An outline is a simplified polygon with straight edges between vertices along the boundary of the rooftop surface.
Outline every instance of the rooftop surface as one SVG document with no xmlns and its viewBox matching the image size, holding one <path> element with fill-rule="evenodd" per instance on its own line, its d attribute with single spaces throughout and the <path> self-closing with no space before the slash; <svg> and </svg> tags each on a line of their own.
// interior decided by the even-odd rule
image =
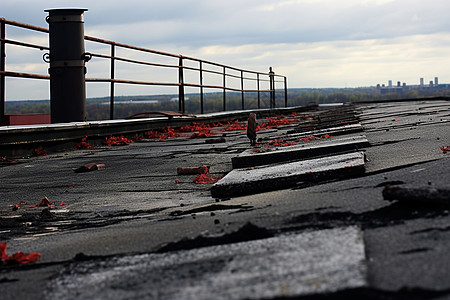
<svg viewBox="0 0 450 300">
<path fill-rule="evenodd" d="M 128 145 L 116 146 L 98 145 L 94 147 L 54 152 L 28 158 L 5 157 L 0 165 L 1 198 L 0 203 L 0 242 L 7 243 L 8 256 L 19 251 L 41 253 L 39 261 L 28 264 L 0 266 L 0 286 L 5 299 L 338 299 L 450 299 L 450 251 L 449 182 L 450 153 L 440 150 L 450 145 L 450 101 L 408 101 L 316 107 L 292 109 L 272 118 L 257 112 L 257 121 L 261 128 L 257 133 L 257 144 L 252 147 L 245 133 L 246 122 L 233 122 L 243 112 L 203 116 L 185 121 L 189 125 L 196 120 L 216 126 L 186 127 L 181 131 L 154 131 Z M 45 197 L 56 206 L 35 206 Z M 200 177 L 201 166 L 207 166 L 209 172 Z M 152 120 L 166 127 L 170 120 Z M 210 183 L 195 183 L 196 179 L 209 179 Z"/>
</svg>

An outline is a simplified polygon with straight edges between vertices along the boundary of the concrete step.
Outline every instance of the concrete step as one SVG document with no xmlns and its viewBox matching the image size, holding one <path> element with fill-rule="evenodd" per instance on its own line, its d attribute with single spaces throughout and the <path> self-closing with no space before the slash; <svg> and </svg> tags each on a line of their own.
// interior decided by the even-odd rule
<svg viewBox="0 0 450 300">
<path fill-rule="evenodd" d="M 245 168 L 270 164 L 304 159 L 338 153 L 348 151 L 353 151 L 370 146 L 369 142 L 365 135 L 356 135 L 347 137 L 326 139 L 302 143 L 293 146 L 277 147 L 265 147 L 257 148 L 258 152 L 254 152 L 256 149 L 250 149 L 243 152 L 237 156 L 232 158 L 232 165 L 233 169 L 241 168 Z"/>
<path fill-rule="evenodd" d="M 365 169 L 363 152 L 353 152 L 344 154 L 282 164 L 270 166 L 266 166 L 243 169 L 234 169 L 218 182 L 211 187 L 211 195 L 215 198 L 228 198 L 230 197 L 263 192 L 293 187 L 302 182 L 318 182 L 326 180 L 358 176 L 364 173 Z"/>
</svg>

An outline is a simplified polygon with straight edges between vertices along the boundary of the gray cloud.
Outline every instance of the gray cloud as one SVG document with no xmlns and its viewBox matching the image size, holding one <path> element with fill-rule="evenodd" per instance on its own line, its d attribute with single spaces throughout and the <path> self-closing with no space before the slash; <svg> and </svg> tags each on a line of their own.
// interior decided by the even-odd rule
<svg viewBox="0 0 450 300">
<path fill-rule="evenodd" d="M 240 0 L 218 1 L 203 0 L 189 1 L 184 0 L 128 1 L 109 0 L 91 1 L 79 0 L 76 6 L 90 9 L 86 13 L 86 28 L 103 29 L 108 32 L 113 27 L 118 34 L 112 37 L 118 40 L 140 41 L 144 44 L 151 43 L 161 44 L 170 43 L 191 44 L 197 46 L 212 44 L 235 45 L 253 43 L 288 43 L 385 38 L 450 31 L 450 24 L 446 14 L 450 8 L 450 2 L 443 0 L 397 0 L 393 1 L 367 0 L 352 1 L 348 0 L 337 1 L 323 0 L 315 1 L 275 0 Z M 3 17 L 22 21 L 41 26 L 46 26 L 44 9 L 62 7 L 69 1 L 46 0 L 40 1 L 18 1 L 6 2 L 2 4 Z"/>
<path fill-rule="evenodd" d="M 221 1 L 200 0 L 95 0 L 78 0 L 75 6 L 89 9 L 85 16 L 86 33 L 97 37 L 168 52 L 183 54 L 245 68 L 266 71 L 271 64 L 278 71 L 288 76 L 291 87 L 339 86 L 352 86 L 376 84 L 383 79 L 388 79 L 414 82 L 421 76 L 439 76 L 450 78 L 450 72 L 443 68 L 450 62 L 446 55 L 450 50 L 450 19 L 446 16 L 450 8 L 450 1 L 444 0 L 236 0 Z M 47 28 L 44 9 L 52 8 L 71 7 L 74 1 L 60 0 L 45 0 L 35 1 L 15 0 L 2 3 L 2 17 Z M 22 67 L 21 62 L 31 68 L 30 60 L 18 57 L 14 62 L 14 68 L 18 70 Z M 92 64 L 90 73 L 96 72 Z"/>
</svg>

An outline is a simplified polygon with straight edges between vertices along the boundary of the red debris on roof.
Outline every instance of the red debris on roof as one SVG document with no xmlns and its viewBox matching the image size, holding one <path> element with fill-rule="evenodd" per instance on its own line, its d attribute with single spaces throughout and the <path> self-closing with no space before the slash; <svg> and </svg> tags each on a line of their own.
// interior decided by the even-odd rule
<svg viewBox="0 0 450 300">
<path fill-rule="evenodd" d="M 12 161 L 8 159 L 5 157 L 0 157 L 0 163 L 17 163 L 17 161 Z"/>
<path fill-rule="evenodd" d="M 446 152 L 450 152 L 450 146 L 445 146 L 447 147 L 440 147 L 441 151 L 445 154 Z"/>
<path fill-rule="evenodd" d="M 217 132 L 212 132 L 210 128 L 205 128 L 198 132 L 193 133 L 190 137 L 191 139 L 196 138 L 203 138 L 211 136 L 218 134 Z"/>
<path fill-rule="evenodd" d="M 297 121 L 296 119 L 289 118 L 285 118 L 282 116 L 276 116 L 272 117 L 267 117 L 266 119 L 267 121 L 260 124 L 260 129 L 268 129 L 279 126 L 283 125 L 287 125 L 293 123 Z"/>
<path fill-rule="evenodd" d="M 41 255 L 40 253 L 34 252 L 28 254 L 19 251 L 11 256 L 8 256 L 6 252 L 7 244 L 8 243 L 0 243 L 0 256 L 1 262 L 3 265 L 14 264 L 25 264 L 38 261 L 40 259 Z"/>
<path fill-rule="evenodd" d="M 318 139 L 314 136 L 308 136 L 310 137 L 305 137 L 299 139 L 302 141 L 310 141 Z"/>
<path fill-rule="evenodd" d="M 225 131 L 234 131 L 243 130 L 247 130 L 247 124 L 240 124 L 238 120 L 234 120 L 236 121 L 230 123 L 226 125 L 225 126 L 222 130 Z"/>
<path fill-rule="evenodd" d="M 108 146 L 119 146 L 128 145 L 132 143 L 134 141 L 131 139 L 129 139 L 122 136 L 112 136 L 108 138 L 105 138 L 104 144 Z"/>
<path fill-rule="evenodd" d="M 270 140 L 270 141 L 266 143 L 261 145 L 261 146 L 268 147 L 285 146 L 297 145 L 299 143 L 295 142 L 286 142 L 282 139 L 273 139 L 275 140 Z"/>
<path fill-rule="evenodd" d="M 180 181 L 179 179 L 175 179 L 174 182 L 175 183 L 177 184 L 181 182 Z"/>
<path fill-rule="evenodd" d="M 39 148 L 35 148 L 37 149 L 32 149 L 32 155 L 37 156 L 43 156 L 47 155 L 47 153 L 45 149 Z"/>
<path fill-rule="evenodd" d="M 55 207 L 55 204 L 54 203 L 49 201 L 49 200 L 45 195 L 44 197 L 37 205 L 33 206 L 30 207 Z"/>
<path fill-rule="evenodd" d="M 212 178 L 214 177 L 210 174 L 200 174 L 200 175 L 196 177 L 193 181 L 195 183 L 201 184 L 210 183 L 214 183 L 218 182 L 221 178 L 220 176 L 216 178 Z"/>
<path fill-rule="evenodd" d="M 89 149 L 93 147 L 87 142 L 87 136 L 86 136 L 82 138 L 81 142 L 78 143 L 74 145 L 74 149 Z"/>
<path fill-rule="evenodd" d="M 237 120 L 232 121 L 210 123 L 209 124 L 192 122 L 193 123 L 184 125 L 179 128 L 173 128 L 169 126 L 158 130 L 151 130 L 144 133 L 146 138 L 157 138 L 164 142 L 167 139 L 179 137 L 199 138 L 203 138 L 219 134 L 219 131 L 236 131 L 247 130 L 247 124 L 241 123 Z M 283 116 L 273 116 L 265 119 L 265 121 L 257 125 L 256 130 L 257 131 L 264 129 L 269 129 L 277 126 L 289 124 L 298 121 L 294 118 L 284 118 Z M 190 135 L 182 134 L 182 132 L 194 132 Z M 297 115 L 291 114 L 291 117 L 295 117 Z M 215 132 L 212 128 L 217 128 Z"/>
<path fill-rule="evenodd" d="M 327 139 L 325 138 L 331 138 L 333 137 L 327 134 L 324 135 L 319 138 L 321 139 L 325 139 L 323 138 Z"/>
<path fill-rule="evenodd" d="M 195 122 L 193 122 L 192 125 L 187 124 L 181 127 L 180 130 L 180 131 L 184 132 L 188 132 L 203 131 L 209 129 L 211 129 L 211 125 L 207 124 L 199 124 Z"/>
<path fill-rule="evenodd" d="M 331 138 L 333 137 L 327 134 L 321 136 L 320 137 L 312 136 L 311 136 L 300 138 L 301 141 L 306 141 L 304 142 L 311 141 L 321 139 L 326 139 Z"/>
<path fill-rule="evenodd" d="M 182 134 L 181 134 L 179 129 L 175 129 L 169 126 L 166 126 L 162 131 L 156 130 L 151 130 L 144 133 L 144 135 L 148 138 L 158 138 L 162 141 L 164 141 L 167 139 L 179 137 L 183 136 L 184 137 L 189 137 L 188 135 Z"/>
</svg>

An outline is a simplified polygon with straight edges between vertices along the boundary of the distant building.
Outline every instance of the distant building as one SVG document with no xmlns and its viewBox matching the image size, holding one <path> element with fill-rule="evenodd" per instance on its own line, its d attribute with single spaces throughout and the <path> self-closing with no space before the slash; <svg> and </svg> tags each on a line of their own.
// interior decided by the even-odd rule
<svg viewBox="0 0 450 300">
<path fill-rule="evenodd" d="M 388 80 L 388 85 L 382 84 L 377 84 L 377 94 L 396 94 L 401 93 L 406 95 L 407 92 L 413 88 L 428 89 L 443 89 L 450 88 L 450 84 L 439 84 L 438 77 L 434 77 L 434 81 L 431 80 L 425 84 L 425 80 L 422 76 L 419 85 L 407 85 L 406 82 L 397 81 L 395 86 L 393 84 L 393 80 Z"/>
</svg>

